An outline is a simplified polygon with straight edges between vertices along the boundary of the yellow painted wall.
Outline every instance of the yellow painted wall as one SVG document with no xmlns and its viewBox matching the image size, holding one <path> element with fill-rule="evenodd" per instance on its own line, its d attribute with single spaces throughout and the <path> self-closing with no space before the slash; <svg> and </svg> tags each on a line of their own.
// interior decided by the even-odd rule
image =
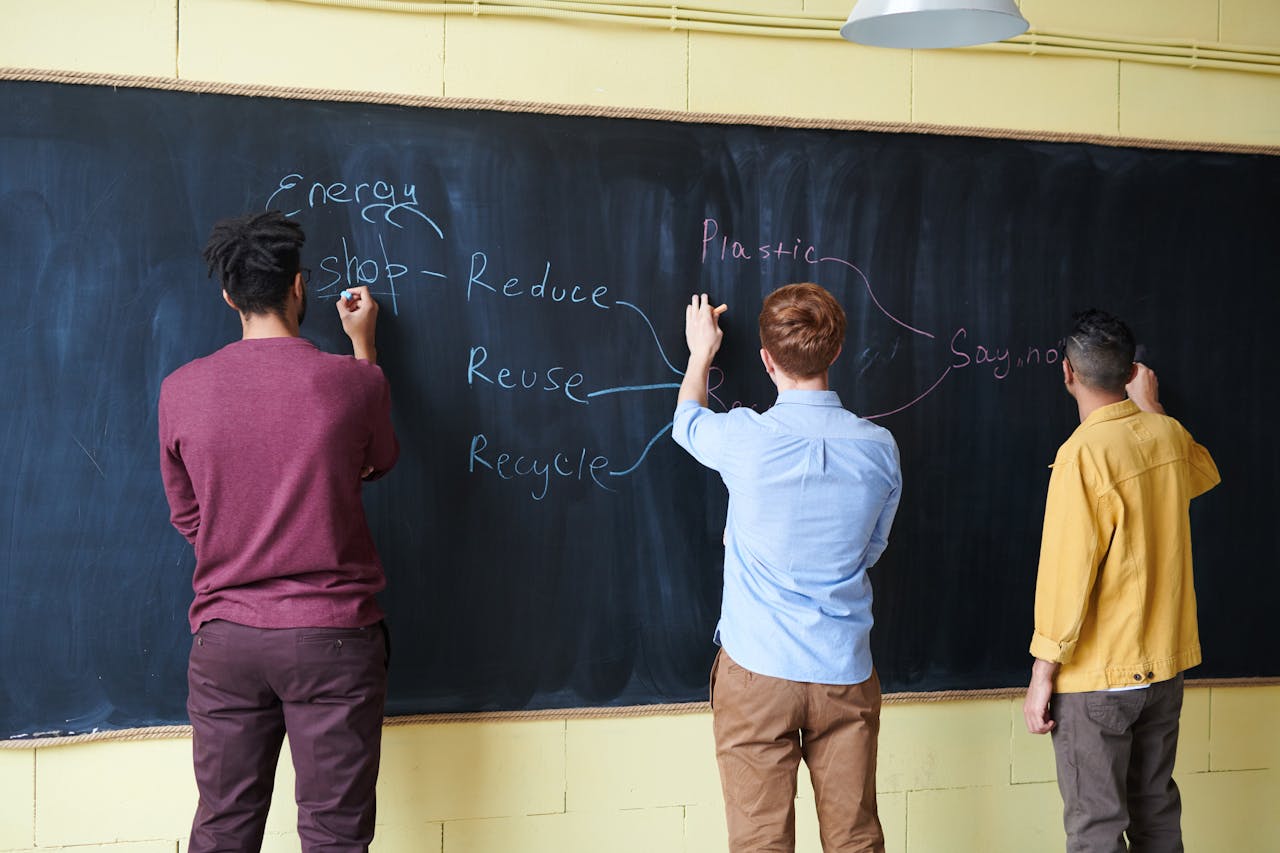
<svg viewBox="0 0 1280 853">
<path fill-rule="evenodd" d="M 417 94 L 785 116 L 926 123 L 1280 145 L 1280 75 L 1183 68 L 1123 60 L 966 51 L 918 52 L 870 49 L 840 42 L 678 32 L 538 19 L 446 17 L 330 8 L 269 0 L 0 0 L 0 65 L 245 83 L 372 90 Z M 386 731 L 376 850 L 382 853 L 715 853 L 725 850 L 723 816 L 707 714 L 660 717 L 394 726 Z M 888 705 L 884 713 L 879 775 L 882 818 L 893 853 L 1021 853 L 1062 849 L 1062 832 L 1050 741 L 1025 734 L 1017 700 Z M 0 853 L 56 850 L 173 853 L 183 851 L 195 797 L 188 740 L 176 739 L 0 751 Z M 1187 695 L 1177 776 L 1184 793 L 1184 826 L 1189 851 L 1280 851 L 1280 687 L 1190 689 Z M 1023 11 L 1037 30 L 1257 46 L 1280 52 L 1280 3 L 1267 0 L 1022 0 Z M 850 0 L 704 0 L 702 7 L 786 14 L 801 12 L 843 17 Z M 291 775 L 285 758 L 279 776 L 266 851 L 296 851 Z M 811 794 L 802 778 L 799 824 L 800 851 L 819 850 Z"/>
<path fill-rule="evenodd" d="M 709 713 L 674 716 L 393 726 L 385 730 L 376 853 L 718 853 L 727 849 Z M 1032 853 L 1062 849 L 1061 811 L 1050 740 L 1026 734 L 1018 699 L 888 705 L 884 711 L 878 778 L 880 807 L 890 853 Z M 189 739 L 0 750 L 0 851 L 183 851 L 195 800 Z M 1189 688 L 1186 696 L 1176 777 L 1182 789 L 1187 850 L 1263 853 L 1280 849 L 1280 738 L 1274 730 L 1280 715 L 1280 687 Z M 265 851 L 299 851 L 292 794 L 293 779 L 286 750 L 276 786 Z M 798 851 L 819 851 L 812 792 L 802 771 L 798 808 Z"/>
</svg>

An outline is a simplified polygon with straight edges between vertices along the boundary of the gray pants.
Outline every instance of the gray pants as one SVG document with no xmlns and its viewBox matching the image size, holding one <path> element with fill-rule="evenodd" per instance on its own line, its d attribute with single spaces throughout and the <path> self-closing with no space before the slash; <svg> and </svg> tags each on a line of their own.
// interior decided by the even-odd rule
<svg viewBox="0 0 1280 853">
<path fill-rule="evenodd" d="M 1049 711 L 1057 724 L 1052 733 L 1059 786 L 1064 802 L 1064 817 L 1068 853 L 1183 853 L 1180 823 L 1181 805 L 1178 789 L 1172 778 L 1183 696 L 1183 677 L 1179 676 L 1138 691 L 1054 694 Z"/>
</svg>

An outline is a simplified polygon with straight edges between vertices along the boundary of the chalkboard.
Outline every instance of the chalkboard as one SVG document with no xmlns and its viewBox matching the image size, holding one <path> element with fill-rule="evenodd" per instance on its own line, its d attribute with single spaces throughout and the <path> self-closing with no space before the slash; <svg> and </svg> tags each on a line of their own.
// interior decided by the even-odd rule
<svg viewBox="0 0 1280 853">
<path fill-rule="evenodd" d="M 758 365 L 755 320 L 763 295 L 785 282 L 815 280 L 832 290 L 849 310 L 849 338 L 831 377 L 847 406 L 893 430 L 902 449 L 904 497 L 887 553 L 875 570 L 874 655 L 887 692 L 1024 685 L 1047 465 L 1077 420 L 1060 382 L 1060 341 L 1074 311 L 1099 305 L 1128 318 L 1146 348 L 1167 405 L 1217 457 L 1225 484 L 1192 507 L 1205 663 L 1192 676 L 1278 676 L 1269 609 L 1278 596 L 1274 520 L 1280 459 L 1266 425 L 1277 421 L 1269 354 L 1280 305 L 1280 157 L 1026 141 L 386 106 L 15 82 L 0 84 L 0 256 L 5 272 L 5 386 L 0 439 L 0 729 L 7 738 L 183 722 L 192 551 L 169 526 L 157 465 L 156 399 L 164 375 L 236 338 L 240 328 L 198 259 L 212 222 L 229 214 L 275 207 L 299 218 L 307 232 L 312 306 L 303 332 L 327 350 L 348 351 L 330 303 L 347 283 L 369 283 L 382 304 L 378 342 L 403 451 L 395 472 L 365 490 L 368 514 L 386 566 L 393 651 L 389 714 L 627 705 L 703 700 L 720 597 L 725 488 L 670 441 L 669 426 L 683 361 L 683 303 L 697 290 L 731 305 L 712 389 L 714 407 L 770 406 L 775 393 Z"/>
</svg>

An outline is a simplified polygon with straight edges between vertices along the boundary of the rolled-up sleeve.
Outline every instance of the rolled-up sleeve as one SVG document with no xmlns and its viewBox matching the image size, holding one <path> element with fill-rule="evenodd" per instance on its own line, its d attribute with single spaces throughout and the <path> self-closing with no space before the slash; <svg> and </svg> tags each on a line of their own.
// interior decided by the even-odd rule
<svg viewBox="0 0 1280 853">
<path fill-rule="evenodd" d="M 671 434 L 676 442 L 702 464 L 716 470 L 721 470 L 724 458 L 724 447 L 728 415 L 714 412 L 692 400 L 685 400 L 676 407 Z"/>
<path fill-rule="evenodd" d="M 1217 466 L 1207 449 L 1197 443 L 1187 433 L 1186 438 L 1190 445 L 1188 457 L 1191 476 L 1191 496 L 1196 497 L 1208 491 L 1218 485 L 1222 480 Z"/>
</svg>

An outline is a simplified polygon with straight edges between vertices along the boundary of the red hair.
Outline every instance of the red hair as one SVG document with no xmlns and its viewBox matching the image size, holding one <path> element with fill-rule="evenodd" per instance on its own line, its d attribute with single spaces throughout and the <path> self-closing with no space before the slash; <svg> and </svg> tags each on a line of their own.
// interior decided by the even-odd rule
<svg viewBox="0 0 1280 853">
<path fill-rule="evenodd" d="M 760 341 L 782 372 L 797 378 L 808 378 L 825 372 L 839 353 L 846 331 L 846 316 L 844 310 L 828 291 L 814 283 L 799 283 L 784 286 L 774 291 L 765 299 L 759 318 Z"/>
</svg>

